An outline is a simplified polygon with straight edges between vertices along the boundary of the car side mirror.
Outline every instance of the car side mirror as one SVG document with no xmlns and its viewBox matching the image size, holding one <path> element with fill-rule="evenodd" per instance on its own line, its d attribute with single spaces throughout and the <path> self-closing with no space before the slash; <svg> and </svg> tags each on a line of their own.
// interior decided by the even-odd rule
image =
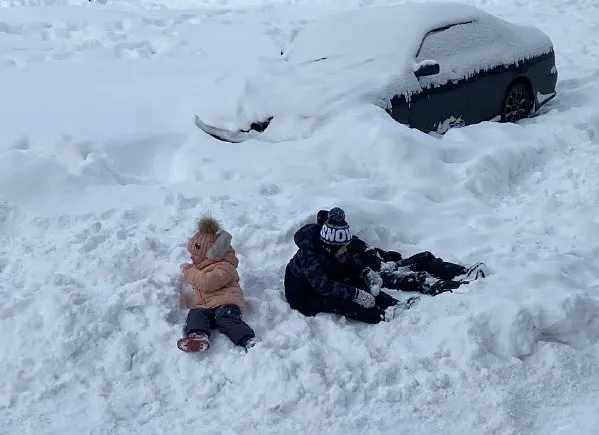
<svg viewBox="0 0 599 435">
<path fill-rule="evenodd" d="M 438 74 L 440 72 L 440 68 L 439 64 L 433 61 L 425 61 L 418 66 L 414 73 L 417 78 L 434 75 Z"/>
</svg>

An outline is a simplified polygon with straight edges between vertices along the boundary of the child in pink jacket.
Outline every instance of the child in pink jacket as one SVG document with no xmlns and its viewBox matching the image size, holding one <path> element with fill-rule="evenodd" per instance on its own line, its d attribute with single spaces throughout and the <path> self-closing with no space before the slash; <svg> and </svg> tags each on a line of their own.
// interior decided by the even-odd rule
<svg viewBox="0 0 599 435">
<path fill-rule="evenodd" d="M 208 217 L 200 219 L 198 231 L 188 240 L 187 249 L 191 255 L 192 263 L 181 264 L 183 286 L 181 292 L 181 307 L 190 309 L 184 329 L 185 336 L 178 340 L 177 346 L 188 353 L 208 350 L 211 329 L 215 328 L 225 335 L 235 344 L 248 349 L 254 344 L 255 333 L 242 319 L 242 310 L 244 306 L 243 292 L 239 284 L 237 268 L 239 262 L 231 243 L 231 235 L 222 229 L 215 219 Z"/>
</svg>

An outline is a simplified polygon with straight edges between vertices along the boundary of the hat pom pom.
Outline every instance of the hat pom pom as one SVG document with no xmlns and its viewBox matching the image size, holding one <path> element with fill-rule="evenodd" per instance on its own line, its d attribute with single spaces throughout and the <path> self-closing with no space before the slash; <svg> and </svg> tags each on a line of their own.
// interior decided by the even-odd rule
<svg viewBox="0 0 599 435">
<path fill-rule="evenodd" d="M 338 207 L 333 207 L 329 212 L 328 216 L 329 220 L 333 221 L 334 222 L 341 222 L 345 220 L 345 213 L 342 209 Z"/>
<path fill-rule="evenodd" d="M 208 234 L 212 235 L 216 235 L 219 230 L 221 229 L 219 223 L 214 218 L 210 217 L 203 217 L 198 223 L 198 229 L 200 233 Z"/>
</svg>

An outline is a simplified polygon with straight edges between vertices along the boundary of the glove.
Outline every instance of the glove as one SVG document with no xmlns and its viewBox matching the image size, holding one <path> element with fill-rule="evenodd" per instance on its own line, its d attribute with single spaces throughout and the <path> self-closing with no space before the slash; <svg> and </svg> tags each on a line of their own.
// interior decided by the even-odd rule
<svg viewBox="0 0 599 435">
<path fill-rule="evenodd" d="M 379 294 L 380 290 L 383 285 L 383 281 L 382 277 L 371 269 L 367 268 L 361 272 L 361 277 L 364 281 L 369 287 L 373 296 L 377 296 Z"/>
<path fill-rule="evenodd" d="M 352 301 L 366 308 L 373 308 L 375 305 L 375 299 L 373 295 L 365 291 L 358 289 Z"/>
</svg>

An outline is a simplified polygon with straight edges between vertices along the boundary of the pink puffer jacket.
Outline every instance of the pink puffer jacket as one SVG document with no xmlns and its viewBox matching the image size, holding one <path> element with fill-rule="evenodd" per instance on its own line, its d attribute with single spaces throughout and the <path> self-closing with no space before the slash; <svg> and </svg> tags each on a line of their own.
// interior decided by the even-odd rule
<svg viewBox="0 0 599 435">
<path fill-rule="evenodd" d="M 244 310 L 244 304 L 243 292 L 239 284 L 239 276 L 237 272 L 237 267 L 239 262 L 234 250 L 230 249 L 221 260 L 216 260 L 205 259 L 199 263 L 187 269 L 183 274 L 183 281 L 194 286 L 193 297 L 185 303 L 184 308 L 213 308 L 227 304 L 233 304 Z"/>
</svg>

